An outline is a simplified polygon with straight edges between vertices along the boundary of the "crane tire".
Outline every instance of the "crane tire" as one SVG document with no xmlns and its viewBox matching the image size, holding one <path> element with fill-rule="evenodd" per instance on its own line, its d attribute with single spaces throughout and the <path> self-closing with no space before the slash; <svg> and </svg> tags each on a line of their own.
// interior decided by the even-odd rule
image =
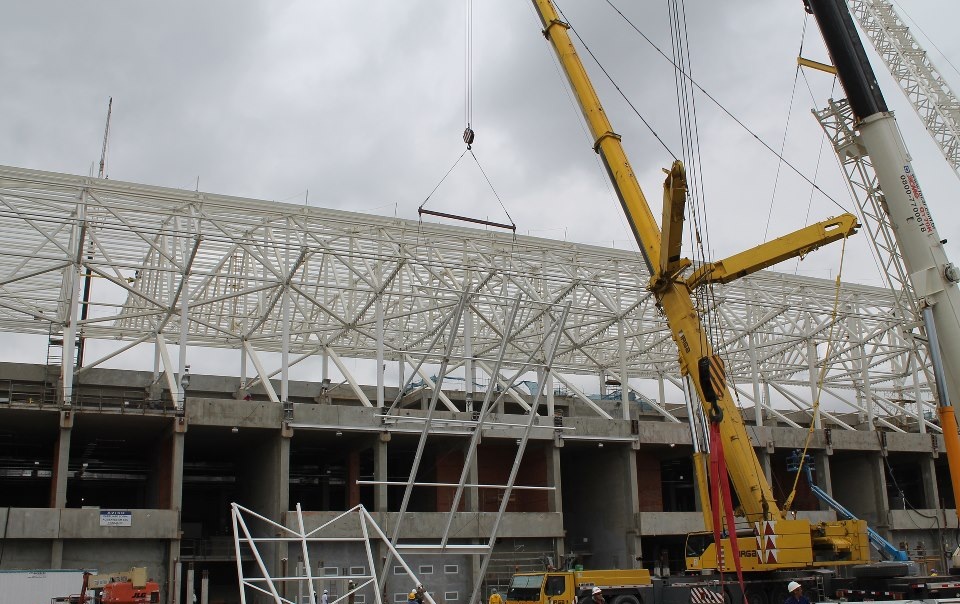
<svg viewBox="0 0 960 604">
<path fill-rule="evenodd" d="M 769 600 L 770 604 L 780 604 L 784 603 L 789 595 L 784 586 L 778 584 L 769 589 Z"/>
<path fill-rule="evenodd" d="M 748 604 L 768 604 L 767 595 L 762 588 L 758 588 L 748 588 L 746 594 L 746 599 Z"/>
<path fill-rule="evenodd" d="M 906 576 L 910 573 L 911 567 L 910 563 L 900 562 L 886 562 L 882 563 L 856 565 L 851 568 L 851 573 L 853 577 L 862 578 L 889 578 Z"/>
<path fill-rule="evenodd" d="M 643 604 L 642 600 L 639 596 L 631 594 L 622 594 L 617 596 L 612 600 L 611 604 Z"/>
</svg>

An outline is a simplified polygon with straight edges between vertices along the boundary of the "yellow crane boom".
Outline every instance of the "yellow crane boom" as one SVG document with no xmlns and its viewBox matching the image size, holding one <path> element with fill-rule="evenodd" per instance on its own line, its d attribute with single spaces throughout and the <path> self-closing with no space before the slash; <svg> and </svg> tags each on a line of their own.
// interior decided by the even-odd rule
<svg viewBox="0 0 960 604">
<path fill-rule="evenodd" d="M 745 561 L 744 570 L 766 570 L 815 565 L 817 558 L 851 563 L 869 561 L 865 522 L 847 521 L 811 526 L 808 521 L 787 519 L 778 506 L 750 442 L 743 420 L 727 389 L 723 362 L 714 352 L 691 296 L 691 289 L 708 280 L 724 282 L 806 252 L 855 232 L 857 220 L 849 214 L 821 223 L 724 260 L 701 267 L 688 281 L 681 276 L 691 261 L 680 257 L 682 228 L 687 189 L 684 165 L 676 160 L 668 171 L 664 186 L 663 211 L 663 237 L 617 135 L 611 125 L 568 34 L 569 25 L 560 20 L 551 0 L 532 0 L 543 25 L 543 33 L 556 52 L 593 137 L 594 144 L 616 192 L 651 275 L 650 287 L 666 319 L 678 349 L 681 372 L 689 377 L 707 414 L 718 423 L 720 436 L 728 464 L 729 475 L 747 521 L 772 528 L 782 539 L 784 555 L 762 558 L 758 555 Z M 700 568 L 717 568 L 716 546 L 711 542 L 691 565 Z M 705 504 L 705 519 L 709 527 L 709 506 Z M 730 547 L 725 538 L 720 547 Z"/>
</svg>

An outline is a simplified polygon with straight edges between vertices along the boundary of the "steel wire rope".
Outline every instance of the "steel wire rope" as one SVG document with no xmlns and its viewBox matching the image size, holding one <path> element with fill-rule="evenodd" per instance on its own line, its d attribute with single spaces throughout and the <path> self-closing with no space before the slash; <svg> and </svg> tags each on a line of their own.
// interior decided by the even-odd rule
<svg viewBox="0 0 960 604">
<path fill-rule="evenodd" d="M 502 201 L 500 197 L 472 149 L 468 146 L 467 150 L 473 158 L 490 189 L 513 226 L 516 226 L 513 220 Z M 514 240 L 516 240 L 516 232 L 514 229 Z"/>
<path fill-rule="evenodd" d="M 684 1 L 670 2 L 671 37 L 678 60 L 672 63 L 676 66 L 679 61 L 680 67 L 674 70 L 678 97 L 678 108 L 684 145 L 684 154 L 691 168 L 687 173 L 694 186 L 688 187 L 693 203 L 691 207 L 691 246 L 700 263 L 705 264 L 711 262 L 712 258 L 702 173 L 695 91 L 690 88 L 688 82 L 693 82 L 691 61 L 689 51 L 689 39 Z M 706 331 L 701 331 L 701 339 L 704 344 L 717 345 L 713 353 L 724 359 L 724 363 L 730 367 L 729 352 L 723 345 L 723 327 L 719 319 L 714 284 L 709 281 L 694 293 L 701 307 L 700 314 L 707 319 Z M 743 414 L 743 406 L 731 377 L 724 372 L 731 384 L 736 407 Z M 756 456 L 752 471 L 758 479 L 764 473 Z"/>
<path fill-rule="evenodd" d="M 801 72 L 801 66 L 798 62 L 795 69 L 784 129 L 780 147 L 779 157 L 770 199 L 764 232 L 763 241 L 766 242 L 767 240 L 771 218 L 783 163 L 782 157 L 789 132 L 797 86 Z M 797 55 L 798 57 L 802 56 L 806 30 L 809 19 L 804 17 L 800 43 Z M 816 172 L 813 177 L 816 179 Z"/>
<path fill-rule="evenodd" d="M 935 526 L 940 531 L 939 518 L 936 514 L 930 515 L 923 514 L 908 501 L 902 489 L 897 481 L 891 464 L 887 455 L 882 455 L 887 473 L 893 483 L 895 488 L 903 500 L 905 506 L 909 508 L 920 516 L 927 519 L 934 519 L 936 522 Z M 934 527 L 920 527 L 911 517 L 911 520 L 918 529 L 924 530 L 928 530 Z M 879 445 L 883 448 L 880 432 L 876 432 Z"/>
<path fill-rule="evenodd" d="M 442 217 L 509 229 L 513 231 L 515 242 L 516 236 L 516 225 L 493 186 L 490 179 L 471 148 L 476 135 L 472 128 L 473 110 L 473 0 L 466 0 L 465 21 L 464 85 L 464 111 L 466 124 L 463 134 L 463 140 L 466 146 L 465 150 L 418 207 L 418 213 L 422 230 L 422 215 L 426 213 Z M 468 150 L 471 154 L 486 182 L 506 215 L 510 220 L 510 226 L 485 220 L 475 219 L 457 215 L 424 210 L 425 205 L 440 186 L 459 163 Z"/>
<path fill-rule="evenodd" d="M 911 511 L 923 518 L 934 520 L 934 526 L 922 527 L 910 516 L 909 517 L 914 526 L 921 530 L 930 530 L 935 528 L 939 539 L 943 541 L 943 527 L 940 522 L 940 517 L 938 514 L 928 515 L 921 512 L 910 503 L 908 501 L 896 480 L 892 467 L 889 461 L 889 457 L 885 455 L 880 455 L 883 459 L 889 476 L 904 502 L 905 506 L 909 507 Z M 883 446 L 879 432 L 875 432 L 882 451 Z M 960 527 L 954 531 L 960 536 Z"/>
<path fill-rule="evenodd" d="M 551 58 L 559 80 L 563 83 L 561 87 L 565 91 L 567 99 L 577 119 L 583 133 L 593 146 L 596 142 L 591 135 L 586 119 L 578 107 L 578 103 L 574 96 L 570 86 L 566 84 L 566 78 L 556 53 L 549 51 L 549 47 L 545 46 L 545 51 Z M 603 70 L 603 66 L 599 62 L 558 5 L 554 2 L 555 7 L 558 13 L 600 69 Z M 617 195 L 607 173 L 600 156 L 595 153 L 594 160 L 599 172 L 602 176 L 601 179 L 612 198 L 616 199 Z M 623 212 L 618 211 L 616 214 L 624 231 L 629 237 L 628 241 L 637 241 L 632 235 L 632 230 Z M 533 5 L 529 3 L 528 7 L 535 19 L 539 20 L 539 15 Z M 616 248 L 616 239 L 612 246 Z M 667 149 L 674 158 L 676 157 Z M 619 200 L 615 203 L 619 206 Z"/>
<path fill-rule="evenodd" d="M 859 202 L 849 177 L 844 169 L 843 161 L 834 153 L 839 169 L 848 185 L 847 193 L 851 200 L 861 224 L 867 224 L 872 221 L 867 219 Z M 874 245 L 869 245 L 869 249 L 875 266 L 886 287 L 896 298 L 899 294 L 894 289 L 892 279 L 882 277 L 888 271 L 884 268 L 877 249 Z M 800 70 L 812 103 L 816 105 L 817 101 L 805 71 Z M 816 164 L 815 179 L 819 172 L 820 163 L 822 156 L 823 140 L 827 138 L 827 132 L 822 130 L 821 143 Z M 812 203 L 814 189 L 812 188 L 808 199 L 807 218 L 809 220 L 809 214 Z M 835 92 L 838 80 L 835 75 L 832 80 L 830 96 Z M 794 269 L 794 275 L 799 273 L 799 257 Z"/>
<path fill-rule="evenodd" d="M 836 199 L 813 182 L 791 162 L 778 154 L 774 149 L 722 104 L 704 88 L 687 74 L 683 73 L 679 66 L 647 36 L 609 0 L 605 0 L 610 7 L 620 15 L 622 19 L 659 54 L 666 60 L 672 64 L 674 68 L 690 80 L 691 84 L 699 90 L 723 112 L 739 126 L 754 138 L 766 149 L 778 157 L 794 172 L 841 209 L 847 211 Z"/>
<path fill-rule="evenodd" d="M 816 180 L 819 176 L 819 172 L 823 155 L 824 144 L 827 137 L 826 132 L 821 129 L 821 140 L 818 149 L 817 159 L 814 170 L 813 178 Z M 814 190 L 811 188 L 808 198 L 808 202 L 805 217 L 804 224 L 808 226 L 814 194 Z M 800 72 L 805 83 L 812 102 L 816 103 L 811 86 L 805 72 L 801 70 Z M 794 275 L 798 274 L 799 270 L 800 256 L 796 260 L 794 268 Z M 836 75 L 834 76 L 831 88 L 831 95 L 833 94 L 837 81 Z M 771 198 L 771 210 L 773 200 Z"/>
<path fill-rule="evenodd" d="M 467 130 L 472 129 L 473 117 L 473 49 L 472 45 L 473 41 L 473 0 L 466 0 L 465 31 L 465 59 L 464 90 L 465 96 L 464 117 Z"/>
<path fill-rule="evenodd" d="M 554 1 L 554 5 L 567 26 L 601 70 L 604 75 L 610 82 L 632 110 L 661 145 L 671 156 L 675 161 L 678 157 L 661 138 L 626 95 L 604 66 L 572 25 L 558 5 Z"/>
<path fill-rule="evenodd" d="M 789 510 L 795 496 L 796 490 L 809 446 L 820 415 L 820 403 L 830 355 L 833 347 L 835 331 L 838 325 L 837 317 L 842 286 L 841 280 L 848 236 L 846 234 L 842 240 L 841 254 L 838 272 L 835 282 L 834 300 L 831 315 L 831 324 L 826 343 L 827 347 L 824 356 L 823 362 L 818 373 L 816 394 L 812 407 L 812 415 L 805 439 L 796 474 L 789 494 L 784 505 L 785 511 Z"/>
<path fill-rule="evenodd" d="M 442 184 L 470 149 L 466 148 L 462 153 L 427 196 L 418 208 L 418 210 L 423 208 L 423 207 Z M 422 219 L 420 221 L 422 224 Z"/>
<path fill-rule="evenodd" d="M 674 55 L 674 63 L 681 66 L 674 72 L 678 106 L 678 118 L 681 130 L 681 139 L 689 184 L 687 192 L 692 203 L 689 207 L 691 230 L 691 245 L 695 261 L 703 265 L 710 263 L 712 255 L 709 243 L 709 232 L 706 216 L 705 198 L 700 167 L 700 155 L 694 91 L 688 86 L 688 79 L 678 72 L 683 71 L 690 72 L 692 68 L 689 52 L 689 39 L 687 33 L 684 3 L 673 0 L 668 4 L 671 30 L 671 39 Z M 712 285 L 708 283 L 706 287 L 699 288 L 693 292 L 700 306 L 701 316 L 706 322 L 705 330 L 700 331 L 700 341 L 705 348 L 717 339 L 714 317 L 711 311 L 713 299 Z"/>
</svg>

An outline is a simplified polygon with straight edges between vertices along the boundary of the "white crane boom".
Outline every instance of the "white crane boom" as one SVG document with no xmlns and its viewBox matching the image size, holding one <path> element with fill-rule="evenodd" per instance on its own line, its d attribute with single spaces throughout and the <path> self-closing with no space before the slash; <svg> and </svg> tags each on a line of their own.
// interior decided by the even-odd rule
<svg viewBox="0 0 960 604">
<path fill-rule="evenodd" d="M 930 135 L 938 145 L 949 165 L 960 177 L 960 103 L 940 73 L 929 60 L 927 53 L 918 42 L 888 0 L 847 0 L 852 14 L 917 113 Z"/>
</svg>

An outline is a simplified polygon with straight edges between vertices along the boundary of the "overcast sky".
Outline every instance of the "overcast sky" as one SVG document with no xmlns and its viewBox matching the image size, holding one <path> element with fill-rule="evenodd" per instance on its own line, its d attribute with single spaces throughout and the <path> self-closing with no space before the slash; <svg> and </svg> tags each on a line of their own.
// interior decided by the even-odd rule
<svg viewBox="0 0 960 604">
<path fill-rule="evenodd" d="M 89 174 L 99 160 L 108 97 L 114 97 L 107 171 L 111 179 L 174 187 L 203 191 L 417 219 L 416 209 L 465 149 L 461 137 L 465 122 L 465 0 L 406 0 L 402 2 L 259 1 L 83 2 L 5 2 L 0 21 L 0 49 L 5 85 L 0 101 L 0 164 L 79 174 Z M 473 7 L 473 121 L 476 156 L 522 234 L 634 249 L 625 222 L 529 0 L 478 0 Z M 694 79 L 756 134 L 777 150 L 785 138 L 785 157 L 849 210 L 853 209 L 833 153 L 809 111 L 843 95 L 830 76 L 816 71 L 798 77 L 794 62 L 800 47 L 806 57 L 828 62 L 816 25 L 799 0 L 688 2 L 687 29 Z M 842 211 L 785 166 L 769 151 L 701 94 L 696 102 L 704 189 L 714 257 L 723 257 Z M 602 0 L 562 0 L 559 7 L 635 107 L 674 152 L 681 152 L 673 68 Z M 883 68 L 875 63 L 889 105 L 896 111 L 931 209 L 952 258 L 960 259 L 960 212 L 955 211 L 960 185 Z M 658 217 L 662 172 L 672 159 L 586 55 L 582 57 Z M 897 5 L 955 90 L 960 90 L 959 3 L 930 0 L 899 0 Z M 465 158 L 426 205 L 433 209 L 504 221 L 506 216 L 472 160 Z M 671 46 L 666 2 L 613 1 L 641 31 L 668 54 Z M 881 284 L 865 240 L 850 243 L 844 278 L 864 283 Z M 821 277 L 836 275 L 839 247 L 779 266 L 779 270 Z"/>
</svg>

